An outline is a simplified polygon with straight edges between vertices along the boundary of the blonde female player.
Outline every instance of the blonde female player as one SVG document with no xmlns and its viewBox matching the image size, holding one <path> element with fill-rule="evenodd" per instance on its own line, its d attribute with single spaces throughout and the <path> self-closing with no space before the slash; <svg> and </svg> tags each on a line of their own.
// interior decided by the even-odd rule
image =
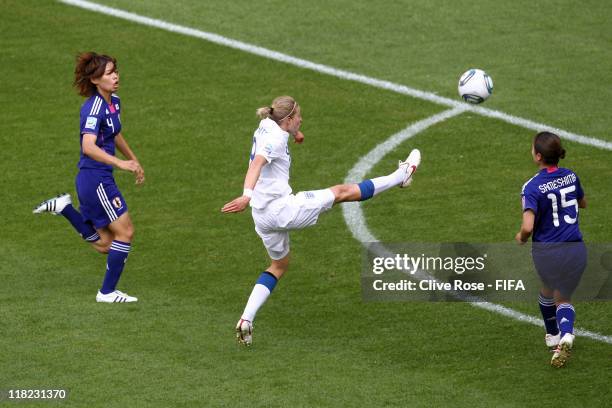
<svg viewBox="0 0 612 408">
<path fill-rule="evenodd" d="M 270 266 L 261 274 L 252 291 L 243 313 L 236 326 L 236 335 L 239 343 L 249 346 L 252 342 L 253 321 L 258 310 L 264 303 L 278 281 L 288 269 L 290 248 L 289 231 L 315 225 L 320 214 L 330 209 L 336 203 L 366 200 L 394 186 L 406 187 L 411 183 L 413 175 L 420 163 L 421 155 L 417 149 L 412 150 L 406 161 L 400 162 L 397 170 L 389 175 L 363 181 L 357 184 L 343 184 L 320 190 L 304 191 L 294 195 L 288 182 L 291 159 L 288 144 L 289 136 L 293 136 L 295 143 L 302 143 L 305 137 L 300 130 L 302 119 L 300 106 L 291 96 L 280 96 L 275 99 L 270 106 L 257 109 L 257 115 L 262 119 L 254 134 L 249 166 L 245 179 L 243 194 L 223 206 L 222 212 L 227 213 L 241 212 L 250 204 L 257 234 L 260 236 L 271 260 Z"/>
</svg>

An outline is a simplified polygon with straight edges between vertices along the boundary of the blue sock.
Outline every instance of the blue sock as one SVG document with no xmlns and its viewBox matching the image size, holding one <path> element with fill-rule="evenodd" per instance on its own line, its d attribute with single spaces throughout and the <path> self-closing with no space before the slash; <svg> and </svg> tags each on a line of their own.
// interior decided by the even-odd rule
<svg viewBox="0 0 612 408">
<path fill-rule="evenodd" d="M 68 220 L 83 239 L 89 242 L 94 242 L 100 239 L 100 237 L 92 225 L 88 223 L 84 222 L 82 215 L 69 203 L 60 213 Z"/>
<path fill-rule="evenodd" d="M 268 288 L 269 291 L 272 292 L 278 281 L 278 280 L 274 275 L 267 271 L 264 271 L 260 276 L 255 284 L 259 284 L 263 285 Z"/>
<path fill-rule="evenodd" d="M 367 179 L 358 184 L 361 193 L 361 197 L 359 201 L 364 201 L 369 199 L 373 197 L 375 191 L 375 187 L 373 182 L 369 179 Z"/>
<path fill-rule="evenodd" d="M 107 258 L 107 268 L 105 277 L 100 292 L 103 294 L 107 294 L 114 291 L 119 280 L 129 253 L 131 247 L 130 243 L 114 240 L 111 245 Z"/>
<path fill-rule="evenodd" d="M 553 298 L 548 298 L 540 293 L 539 298 L 539 305 L 546 329 L 546 333 L 553 335 L 558 335 L 559 331 L 557 324 L 556 315 L 556 308 L 555 303 Z"/>
<path fill-rule="evenodd" d="M 573 328 L 575 317 L 575 311 L 572 305 L 568 303 L 562 303 L 557 307 L 556 314 L 557 323 L 561 333 L 561 338 L 567 333 L 573 333 Z"/>
</svg>

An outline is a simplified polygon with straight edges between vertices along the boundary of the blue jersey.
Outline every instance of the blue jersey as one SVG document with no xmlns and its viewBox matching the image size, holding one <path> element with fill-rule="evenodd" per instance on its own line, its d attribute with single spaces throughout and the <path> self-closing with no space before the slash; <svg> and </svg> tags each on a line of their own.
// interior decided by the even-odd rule
<svg viewBox="0 0 612 408">
<path fill-rule="evenodd" d="M 578 216 L 578 202 L 584 195 L 579 179 L 573 171 L 563 168 L 544 168 L 524 184 L 522 192 L 522 201 L 523 211 L 532 210 L 535 214 L 535 221 L 532 242 L 573 242 L 582 241 L 582 235 L 579 229 Z"/>
<path fill-rule="evenodd" d="M 92 134 L 96 135 L 96 145 L 111 155 L 115 156 L 115 136 L 121 131 L 120 112 L 120 101 L 119 97 L 113 94 L 111 97 L 111 104 L 108 104 L 100 94 L 96 93 L 85 101 L 81 107 L 80 116 L 80 131 L 81 153 L 80 160 L 78 164 L 79 169 L 97 169 L 112 172 L 112 166 L 97 161 L 83 154 L 82 145 L 83 134 Z"/>
</svg>

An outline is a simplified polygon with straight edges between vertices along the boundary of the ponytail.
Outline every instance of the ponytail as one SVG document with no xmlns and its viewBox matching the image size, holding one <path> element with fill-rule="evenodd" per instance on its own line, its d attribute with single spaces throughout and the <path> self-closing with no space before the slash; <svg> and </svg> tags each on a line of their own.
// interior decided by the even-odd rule
<svg viewBox="0 0 612 408">
<path fill-rule="evenodd" d="M 267 106 L 269 107 L 262 107 L 258 109 L 257 108 L 256 115 L 261 119 L 270 118 L 272 117 L 273 109 L 274 108 Z"/>
<path fill-rule="evenodd" d="M 273 120 L 277 123 L 281 122 L 285 119 L 291 117 L 299 108 L 299 104 L 290 96 L 281 96 L 274 99 L 271 106 L 262 107 L 256 110 L 256 115 L 262 119 L 268 118 Z"/>
</svg>

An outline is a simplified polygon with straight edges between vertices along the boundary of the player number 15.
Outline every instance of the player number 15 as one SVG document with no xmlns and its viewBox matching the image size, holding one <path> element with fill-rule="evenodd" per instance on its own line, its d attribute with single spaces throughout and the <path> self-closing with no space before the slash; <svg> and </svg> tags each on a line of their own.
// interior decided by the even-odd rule
<svg viewBox="0 0 612 408">
<path fill-rule="evenodd" d="M 564 208 L 574 206 L 576 210 L 576 218 L 572 218 L 571 216 L 567 214 L 563 217 L 564 221 L 568 224 L 573 224 L 577 221 L 578 209 L 578 203 L 576 199 L 566 200 L 566 194 L 575 191 L 576 187 L 573 185 L 559 190 L 560 195 L 561 199 L 561 206 Z M 553 223 L 555 227 L 559 227 L 560 223 L 559 224 L 558 208 L 557 197 L 555 193 L 550 193 L 546 196 L 552 201 L 553 219 Z"/>
</svg>

